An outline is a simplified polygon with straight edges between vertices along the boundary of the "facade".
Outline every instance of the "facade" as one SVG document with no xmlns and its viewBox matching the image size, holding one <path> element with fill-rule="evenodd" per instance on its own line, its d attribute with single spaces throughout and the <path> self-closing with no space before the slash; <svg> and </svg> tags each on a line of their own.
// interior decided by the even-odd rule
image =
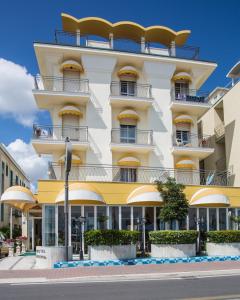
<svg viewBox="0 0 240 300">
<path fill-rule="evenodd" d="M 0 165 L 1 171 L 0 190 L 2 195 L 6 189 L 14 185 L 19 185 L 25 187 L 25 186 L 29 188 L 30 184 L 29 180 L 23 171 L 10 154 L 7 150 L 3 144 L 0 144 Z M 3 227 L 8 226 L 10 222 L 10 207 L 6 204 L 2 203 L 0 206 L 0 228 Z M 15 210 L 13 212 L 13 225 L 17 226 L 21 225 L 21 215 L 19 211 Z"/>
<path fill-rule="evenodd" d="M 240 118 L 238 106 L 239 106 L 240 86 L 239 77 L 240 79 L 240 64 L 238 62 L 226 76 L 234 79 L 230 87 L 228 88 L 217 88 L 209 95 L 212 95 L 211 100 L 213 104 L 211 108 L 204 114 L 199 122 L 200 131 L 204 134 L 211 136 L 211 141 L 214 146 L 215 152 L 202 161 L 202 167 L 207 169 L 230 170 L 231 174 L 229 177 L 229 185 L 240 187 L 240 171 L 238 155 L 240 145 L 240 141 L 238 135 L 239 129 L 240 131 L 239 122 Z"/>
<path fill-rule="evenodd" d="M 215 152 L 211 134 L 207 135 L 200 131 L 198 121 L 211 107 L 208 94 L 201 91 L 201 87 L 215 69 L 217 64 L 199 59 L 199 49 L 185 45 L 187 39 L 190 34 L 189 30 L 176 31 L 162 26 L 153 26 L 146 28 L 132 22 L 119 22 L 114 24 L 99 18 L 86 18 L 78 20 L 71 16 L 62 14 L 63 31 L 56 31 L 54 43 L 33 43 L 39 67 L 40 75 L 36 77 L 34 95 L 38 108 L 50 111 L 53 125 L 34 124 L 32 145 L 38 154 L 47 154 L 52 156 L 52 161 L 49 165 L 49 180 L 38 180 L 38 195 L 29 197 L 28 191 L 17 188 L 6 192 L 2 200 L 17 203 L 20 198 L 29 200 L 24 208 L 28 221 L 27 231 L 30 250 L 37 245 L 50 246 L 64 245 L 64 169 L 65 139 L 69 136 L 73 149 L 73 156 L 69 190 L 69 241 L 75 253 L 79 252 L 78 229 L 77 221 L 80 216 L 87 217 L 82 229 L 139 229 L 139 219 L 146 218 L 146 231 L 155 229 L 164 230 L 168 225 L 161 222 L 158 217 L 162 204 L 162 199 L 154 184 L 155 180 L 165 181 L 169 176 L 186 185 L 186 194 L 190 204 L 189 215 L 184 222 L 172 224 L 172 228 L 181 229 L 199 229 L 201 225 L 208 230 L 213 230 L 233 228 L 231 216 L 237 214 L 240 207 L 240 192 L 238 188 L 229 187 L 229 171 L 225 168 L 202 168 L 203 162 Z M 14 191 L 15 201 L 8 195 Z"/>
</svg>

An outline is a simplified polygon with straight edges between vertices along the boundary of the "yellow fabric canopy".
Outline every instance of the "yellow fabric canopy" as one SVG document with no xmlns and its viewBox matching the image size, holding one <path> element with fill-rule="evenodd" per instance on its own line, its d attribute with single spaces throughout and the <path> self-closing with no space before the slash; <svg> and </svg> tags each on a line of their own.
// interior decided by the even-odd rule
<svg viewBox="0 0 240 300">
<path fill-rule="evenodd" d="M 137 78 L 138 77 L 138 73 L 137 69 L 131 66 L 125 66 L 119 70 L 117 74 L 118 74 L 119 77 L 124 76 L 129 76 Z"/>
<path fill-rule="evenodd" d="M 193 124 L 194 122 L 192 117 L 188 115 L 181 115 L 177 116 L 174 120 L 175 125 L 176 124 L 181 123 L 186 123 Z"/>
<path fill-rule="evenodd" d="M 190 74 L 186 72 L 179 72 L 175 74 L 172 79 L 174 81 L 181 80 L 192 81 L 192 78 Z"/>
<path fill-rule="evenodd" d="M 122 111 L 118 116 L 118 120 L 129 119 L 136 120 L 137 122 L 140 118 L 137 112 L 133 110 L 129 109 Z"/>
<path fill-rule="evenodd" d="M 132 156 L 127 156 L 122 158 L 118 161 L 118 165 L 121 166 L 136 167 L 140 166 L 141 164 L 139 160 L 139 159 L 136 158 Z"/>
<path fill-rule="evenodd" d="M 162 204 L 163 202 L 163 200 L 160 193 L 158 192 L 157 188 L 153 185 L 144 185 L 133 190 L 130 194 L 127 199 L 127 204 L 141 204 L 145 203 L 146 205 L 157 204 Z"/>
<path fill-rule="evenodd" d="M 77 155 L 73 154 L 72 157 L 72 164 L 81 164 L 81 158 Z M 65 155 L 62 155 L 59 160 L 59 163 L 64 164 L 65 160 Z"/>
<path fill-rule="evenodd" d="M 61 65 L 60 69 L 61 71 L 69 69 L 67 70 L 69 70 L 82 72 L 83 70 L 83 68 L 81 64 L 76 61 L 72 60 L 68 60 L 64 61 Z"/>
<path fill-rule="evenodd" d="M 75 115 L 81 117 L 82 117 L 83 114 L 82 113 L 77 107 L 70 105 L 66 106 L 64 106 L 59 112 L 59 116 L 68 115 L 66 114 L 71 115 Z"/>
<path fill-rule="evenodd" d="M 176 168 L 179 169 L 195 169 L 196 167 L 195 168 L 195 163 L 189 158 L 185 158 L 180 160 L 176 163 Z"/>
<path fill-rule="evenodd" d="M 222 207 L 230 205 L 230 202 L 228 197 L 220 190 L 216 188 L 205 188 L 198 190 L 192 197 L 189 204 L 192 206 L 198 206 L 217 207 Z"/>
</svg>

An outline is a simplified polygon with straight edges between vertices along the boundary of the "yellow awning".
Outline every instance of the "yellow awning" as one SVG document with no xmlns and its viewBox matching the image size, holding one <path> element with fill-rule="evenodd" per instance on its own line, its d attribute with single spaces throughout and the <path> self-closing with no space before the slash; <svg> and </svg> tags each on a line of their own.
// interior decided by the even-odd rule
<svg viewBox="0 0 240 300">
<path fill-rule="evenodd" d="M 183 114 L 178 116 L 174 119 L 174 123 L 176 124 L 181 123 L 186 123 L 193 124 L 194 122 L 193 118 L 192 117 L 188 115 L 183 115 Z"/>
<path fill-rule="evenodd" d="M 61 65 L 60 68 L 61 71 L 68 69 L 73 71 L 77 71 L 82 72 L 83 70 L 82 65 L 76 61 L 72 60 L 68 60 L 64 61 Z"/>
<path fill-rule="evenodd" d="M 72 164 L 81 164 L 81 158 L 77 155 L 73 154 L 72 157 Z M 64 164 L 65 160 L 65 155 L 62 155 L 58 161 L 59 163 Z"/>
<path fill-rule="evenodd" d="M 33 194 L 28 188 L 20 186 L 13 186 L 11 187 L 10 187 L 2 194 L 0 202 L 8 204 L 17 208 L 22 209 L 22 210 L 32 206 L 36 205 L 37 202 L 36 199 Z"/>
<path fill-rule="evenodd" d="M 59 116 L 70 114 L 68 115 L 75 115 L 81 117 L 82 117 L 83 114 L 82 113 L 79 109 L 79 108 L 76 107 L 71 105 L 70 105 L 63 107 L 59 112 Z"/>
<path fill-rule="evenodd" d="M 176 168 L 179 169 L 195 169 L 196 167 L 194 162 L 189 158 L 187 158 L 179 160 L 176 164 Z"/>
<path fill-rule="evenodd" d="M 118 74 L 119 77 L 124 76 L 129 76 L 137 78 L 138 77 L 138 73 L 137 69 L 132 66 L 125 66 L 119 70 L 117 74 Z"/>
<path fill-rule="evenodd" d="M 144 185 L 133 190 L 128 197 L 127 202 L 127 204 L 143 204 L 145 203 L 146 205 L 157 204 L 161 205 L 163 202 L 161 195 L 157 189 L 154 185 Z"/>
<path fill-rule="evenodd" d="M 133 120 L 138 121 L 140 118 L 137 112 L 133 110 L 129 109 L 122 111 L 118 116 L 118 120 L 128 119 L 132 119 Z"/>
<path fill-rule="evenodd" d="M 121 166 L 137 167 L 141 165 L 140 161 L 138 161 L 140 160 L 132 156 L 127 156 L 122 158 L 118 161 L 118 165 Z"/>
<path fill-rule="evenodd" d="M 200 206 L 215 207 L 219 207 L 231 205 L 228 197 L 220 190 L 216 188 L 204 188 L 199 190 L 191 197 L 190 204 L 192 206 Z"/>
<path fill-rule="evenodd" d="M 175 74 L 172 79 L 174 81 L 181 80 L 192 81 L 192 78 L 190 74 L 186 72 L 179 72 Z"/>
<path fill-rule="evenodd" d="M 69 185 L 69 199 L 70 203 L 74 203 L 89 204 L 87 203 L 94 204 L 105 204 L 105 202 L 102 196 L 97 189 L 92 186 L 91 184 L 85 183 L 74 183 Z M 60 203 L 64 202 L 65 198 L 65 189 L 62 189 L 58 195 L 55 202 Z"/>
</svg>

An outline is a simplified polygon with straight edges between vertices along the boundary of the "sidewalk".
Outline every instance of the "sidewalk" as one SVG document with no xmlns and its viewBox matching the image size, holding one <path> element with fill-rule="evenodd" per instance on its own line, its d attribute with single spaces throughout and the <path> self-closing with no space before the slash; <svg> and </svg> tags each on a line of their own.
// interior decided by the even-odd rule
<svg viewBox="0 0 240 300">
<path fill-rule="evenodd" d="M 174 264 L 152 265 L 119 266 L 109 267 L 84 267 L 60 269 L 43 269 L 39 270 L 35 269 L 29 270 L 6 270 L 0 272 L 0 283 L 22 283 L 27 282 L 31 283 L 36 282 L 36 283 L 43 282 L 48 283 L 66 281 L 91 282 L 101 281 L 140 280 L 168 279 L 202 277 L 211 276 L 209 277 L 236 275 L 240 275 L 240 261 L 226 261 L 224 262 L 192 263 L 184 264 L 185 263 Z"/>
</svg>

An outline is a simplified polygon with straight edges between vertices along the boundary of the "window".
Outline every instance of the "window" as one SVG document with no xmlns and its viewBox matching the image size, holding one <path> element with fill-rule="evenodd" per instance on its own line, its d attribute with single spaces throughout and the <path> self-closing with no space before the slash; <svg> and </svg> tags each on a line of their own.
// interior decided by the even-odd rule
<svg viewBox="0 0 240 300">
<path fill-rule="evenodd" d="M 178 100 L 184 100 L 187 98 L 185 97 L 189 95 L 189 83 L 187 82 L 176 82 L 175 85 L 175 98 Z"/>
<path fill-rule="evenodd" d="M 10 170 L 10 186 L 13 186 L 13 172 L 14 171 Z"/>
<path fill-rule="evenodd" d="M 189 220 L 189 230 L 196 230 L 197 228 L 197 209 L 195 208 L 189 208 L 189 214 L 188 212 Z"/>
<path fill-rule="evenodd" d="M 140 230 L 140 225 L 143 214 L 142 216 L 142 207 L 133 207 L 133 229 L 136 230 Z"/>
<path fill-rule="evenodd" d="M 4 203 L 0 204 L 0 221 L 3 222 L 4 222 L 4 204 L 2 204 Z"/>
<path fill-rule="evenodd" d="M 120 171 L 120 181 L 123 182 L 136 182 L 137 180 L 137 170 L 134 168 L 121 168 Z"/>
<path fill-rule="evenodd" d="M 104 230 L 102 229 L 107 229 L 107 207 L 105 206 L 97 206 L 97 229 Z"/>
<path fill-rule="evenodd" d="M 84 215 L 86 218 L 84 226 L 85 230 L 86 231 L 94 229 L 94 207 L 92 206 L 85 206 L 84 209 Z"/>
<path fill-rule="evenodd" d="M 123 230 L 131 230 L 131 207 L 122 207 L 121 210 L 121 223 L 122 221 L 121 225 Z"/>
<path fill-rule="evenodd" d="M 207 209 L 205 208 L 199 208 L 199 219 L 197 220 L 199 223 L 199 229 L 202 231 L 206 231 L 207 229 Z"/>
<path fill-rule="evenodd" d="M 18 175 L 16 175 L 15 180 L 15 184 L 18 185 L 19 181 Z"/>
<path fill-rule="evenodd" d="M 123 143 L 136 143 L 136 126 L 134 125 L 125 125 L 121 124 L 120 127 L 120 142 Z"/>
<path fill-rule="evenodd" d="M 132 81 L 120 81 L 121 91 L 121 95 L 130 96 L 135 96 L 136 94 L 136 82 Z"/>
<path fill-rule="evenodd" d="M 226 230 L 226 209 L 224 208 L 219 208 L 219 230 Z"/>
<path fill-rule="evenodd" d="M 190 143 L 191 141 L 190 137 L 190 133 L 189 131 L 177 130 L 176 133 L 176 141 L 178 145 L 186 145 Z"/>
<path fill-rule="evenodd" d="M 2 172 L 4 175 L 5 165 L 5 164 L 2 160 Z"/>
<path fill-rule="evenodd" d="M 156 207 L 156 229 L 159 230 L 164 230 L 165 228 L 165 222 L 161 221 L 160 216 L 161 211 L 161 207 Z"/>
<path fill-rule="evenodd" d="M 64 246 L 65 242 L 65 226 L 64 217 L 65 219 L 64 214 L 64 206 L 58 206 L 58 245 L 60 246 Z"/>
<path fill-rule="evenodd" d="M 209 228 L 210 232 L 212 230 L 217 230 L 217 221 L 216 212 L 216 208 L 209 208 Z"/>
<path fill-rule="evenodd" d="M 8 178 L 9 169 L 7 164 L 6 167 L 6 173 L 5 173 Z"/>
<path fill-rule="evenodd" d="M 117 206 L 110 206 L 109 209 L 109 219 L 110 229 L 113 229 L 118 230 L 119 228 L 119 207 Z"/>
<path fill-rule="evenodd" d="M 45 216 L 44 220 L 45 224 L 44 223 L 45 239 L 45 245 L 48 246 L 54 246 L 55 244 L 55 206 L 45 206 Z"/>
</svg>

